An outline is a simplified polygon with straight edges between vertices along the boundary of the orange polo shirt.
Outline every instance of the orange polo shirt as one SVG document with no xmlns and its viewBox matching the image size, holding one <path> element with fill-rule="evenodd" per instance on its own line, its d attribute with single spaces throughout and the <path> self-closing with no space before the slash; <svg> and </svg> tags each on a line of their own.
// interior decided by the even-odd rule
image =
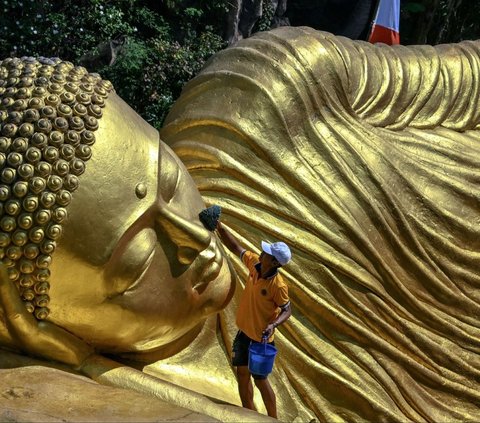
<svg viewBox="0 0 480 423">
<path fill-rule="evenodd" d="M 236 323 L 239 329 L 243 332 L 250 338 L 261 343 L 262 337 L 262 333 L 268 324 L 273 323 L 281 312 L 280 307 L 286 305 L 289 301 L 288 288 L 282 277 L 278 272 L 271 276 L 265 279 L 261 278 L 256 266 L 259 262 L 259 256 L 251 251 L 244 251 L 241 256 L 243 263 L 247 266 L 249 273 L 236 315 Z M 273 333 L 268 341 L 273 342 Z"/>
</svg>

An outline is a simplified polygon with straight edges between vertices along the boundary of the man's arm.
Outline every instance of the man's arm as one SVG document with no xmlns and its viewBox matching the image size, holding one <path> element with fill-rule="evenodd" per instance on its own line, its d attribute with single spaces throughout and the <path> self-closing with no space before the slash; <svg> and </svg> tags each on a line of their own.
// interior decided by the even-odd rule
<svg viewBox="0 0 480 423">
<path fill-rule="evenodd" d="M 275 321 L 269 324 L 263 332 L 263 337 L 269 338 L 272 334 L 275 328 L 284 323 L 292 315 L 290 302 L 288 302 L 285 306 L 281 307 L 281 311 L 279 315 Z"/>
<path fill-rule="evenodd" d="M 226 247 L 233 253 L 238 256 L 245 250 L 230 232 L 219 222 L 217 224 L 217 232 L 221 240 Z"/>
</svg>

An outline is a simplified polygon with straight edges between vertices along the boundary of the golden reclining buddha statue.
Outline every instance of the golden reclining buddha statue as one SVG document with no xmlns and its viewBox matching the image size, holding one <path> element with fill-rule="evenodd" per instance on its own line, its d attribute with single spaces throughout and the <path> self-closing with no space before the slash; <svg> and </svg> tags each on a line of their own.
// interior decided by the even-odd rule
<svg viewBox="0 0 480 423">
<path fill-rule="evenodd" d="M 222 205 L 222 220 L 249 249 L 257 250 L 260 239 L 283 240 L 291 245 L 294 259 L 282 272 L 289 284 L 293 315 L 276 336 L 280 353 L 273 375 L 281 420 L 360 421 L 474 421 L 479 412 L 479 259 L 479 110 L 480 43 L 474 42 L 435 46 L 390 47 L 345 39 L 306 28 L 280 28 L 242 41 L 214 56 L 200 74 L 186 86 L 159 135 L 115 95 L 109 83 L 67 62 L 8 58 L 1 63 L 1 202 L 0 238 L 4 267 L 1 289 L 2 315 L 0 342 L 5 348 L 70 364 L 98 381 L 153 391 L 172 390 L 172 401 L 189 394 L 180 387 L 191 389 L 191 403 L 204 401 L 194 391 L 234 404 L 235 385 L 228 361 L 236 304 L 245 273 L 237 257 L 229 257 L 215 236 L 202 227 L 197 216 L 206 203 Z M 104 353 L 121 360 L 144 361 L 143 373 L 98 356 Z M 206 414 L 222 418 L 212 403 Z"/>
</svg>

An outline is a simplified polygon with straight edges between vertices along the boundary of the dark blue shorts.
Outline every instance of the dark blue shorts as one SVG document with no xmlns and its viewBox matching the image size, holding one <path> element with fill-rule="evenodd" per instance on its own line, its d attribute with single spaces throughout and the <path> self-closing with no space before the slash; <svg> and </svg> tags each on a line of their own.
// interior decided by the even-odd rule
<svg viewBox="0 0 480 423">
<path fill-rule="evenodd" d="M 233 342 L 232 351 L 232 366 L 248 366 L 249 352 L 249 347 L 251 343 L 259 343 L 250 338 L 244 333 L 242 331 L 238 331 L 236 336 Z M 252 374 L 253 379 L 266 379 L 267 376 Z M 275 345 L 275 343 L 271 341 L 270 345 Z"/>
</svg>

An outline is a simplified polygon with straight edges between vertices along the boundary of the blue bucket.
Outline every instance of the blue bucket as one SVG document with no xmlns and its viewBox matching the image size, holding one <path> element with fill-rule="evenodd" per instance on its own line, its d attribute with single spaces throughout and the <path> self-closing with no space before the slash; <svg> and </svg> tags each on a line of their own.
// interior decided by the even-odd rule
<svg viewBox="0 0 480 423">
<path fill-rule="evenodd" d="M 250 373 L 263 376 L 267 376 L 272 371 L 275 358 L 277 351 L 276 347 L 270 344 L 264 343 L 252 342 L 249 347 L 249 357 L 248 366 Z"/>
</svg>

